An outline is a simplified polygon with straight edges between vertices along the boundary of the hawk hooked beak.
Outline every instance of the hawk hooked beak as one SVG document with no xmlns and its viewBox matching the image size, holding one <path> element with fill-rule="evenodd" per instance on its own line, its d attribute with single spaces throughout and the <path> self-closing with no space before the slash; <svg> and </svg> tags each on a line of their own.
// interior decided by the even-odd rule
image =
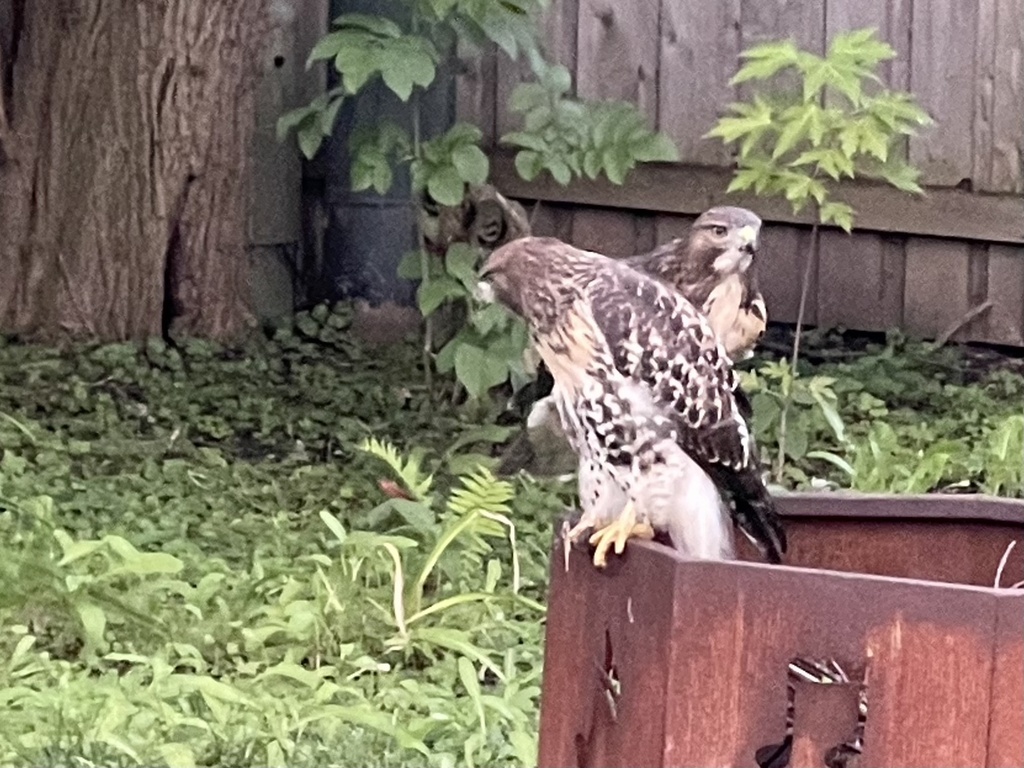
<svg viewBox="0 0 1024 768">
<path fill-rule="evenodd" d="M 743 273 L 750 267 L 756 251 L 759 232 L 757 227 L 750 225 L 744 225 L 731 233 L 729 244 L 725 250 L 714 260 L 713 267 L 719 274 Z"/>
<path fill-rule="evenodd" d="M 740 245 L 740 250 L 745 252 L 752 253 L 754 252 L 756 245 L 758 233 L 753 226 L 745 225 L 737 232 Z"/>
</svg>

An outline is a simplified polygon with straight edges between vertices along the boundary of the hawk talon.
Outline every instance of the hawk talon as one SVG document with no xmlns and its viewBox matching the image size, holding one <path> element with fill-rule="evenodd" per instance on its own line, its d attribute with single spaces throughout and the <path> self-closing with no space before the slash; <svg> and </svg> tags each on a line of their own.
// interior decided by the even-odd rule
<svg viewBox="0 0 1024 768">
<path fill-rule="evenodd" d="M 607 564 L 607 551 L 613 544 L 616 554 L 622 555 L 627 540 L 631 538 L 653 539 L 655 534 L 652 526 L 645 522 L 637 522 L 632 504 L 628 504 L 621 515 L 612 522 L 598 530 L 590 537 L 589 543 L 595 546 L 593 561 L 595 567 L 604 568 Z"/>
</svg>

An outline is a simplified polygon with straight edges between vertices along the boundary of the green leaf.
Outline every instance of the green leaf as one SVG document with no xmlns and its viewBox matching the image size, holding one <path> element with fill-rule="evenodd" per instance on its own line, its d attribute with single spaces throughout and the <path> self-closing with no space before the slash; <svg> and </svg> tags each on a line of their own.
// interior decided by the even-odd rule
<svg viewBox="0 0 1024 768">
<path fill-rule="evenodd" d="M 518 173 L 524 180 L 529 181 L 534 180 L 543 168 L 543 161 L 541 155 L 536 152 L 528 150 L 524 150 L 516 154 L 514 163 Z"/>
<path fill-rule="evenodd" d="M 279 142 L 284 140 L 293 128 L 297 127 L 311 114 L 316 110 L 309 106 L 304 106 L 287 111 L 278 118 L 275 131 L 276 137 Z"/>
<path fill-rule="evenodd" d="M 420 251 L 411 251 L 404 254 L 398 265 L 397 272 L 398 276 L 404 279 L 411 280 L 419 280 L 423 278 L 422 267 L 422 257 Z"/>
<path fill-rule="evenodd" d="M 453 166 L 437 168 L 427 179 L 427 189 L 431 196 L 439 203 L 446 206 L 456 206 L 462 203 L 465 192 L 464 182 L 459 173 Z"/>
<path fill-rule="evenodd" d="M 318 120 L 313 119 L 306 119 L 301 125 L 297 134 L 297 138 L 300 150 L 306 159 L 310 160 L 315 156 L 321 145 L 324 137 L 320 129 Z"/>
<path fill-rule="evenodd" d="M 460 679 L 475 707 L 481 731 L 485 738 L 487 734 L 486 718 L 482 700 L 482 690 L 476 674 L 476 669 L 468 658 L 463 656 L 458 659 L 457 665 Z"/>
<path fill-rule="evenodd" d="M 881 168 L 881 175 L 888 183 L 903 191 L 919 194 L 923 194 L 924 191 L 917 181 L 921 172 L 917 169 L 904 163 L 891 163 Z"/>
<path fill-rule="evenodd" d="M 820 211 L 820 219 L 822 223 L 834 223 L 841 227 L 849 234 L 852 229 L 854 212 L 851 206 L 841 202 L 829 201 L 822 205 Z"/>
<path fill-rule="evenodd" d="M 335 18 L 332 22 L 334 26 L 343 27 L 351 27 L 365 30 L 381 37 L 399 38 L 402 34 L 402 30 L 394 21 L 384 16 L 355 13 L 346 13 Z"/>
<path fill-rule="evenodd" d="M 336 97 L 328 105 L 320 114 L 318 120 L 321 132 L 324 137 L 330 137 L 339 111 L 344 102 L 343 97 Z"/>
<path fill-rule="evenodd" d="M 445 268 L 448 274 L 461 282 L 468 292 L 472 293 L 478 281 L 477 266 L 480 256 L 479 250 L 465 243 L 453 243 L 448 249 L 445 258 Z"/>
<path fill-rule="evenodd" d="M 667 136 L 661 133 L 652 133 L 633 148 L 635 159 L 640 162 L 676 162 L 680 159 L 679 150 L 672 140 Z"/>
<path fill-rule="evenodd" d="M 82 623 L 86 642 L 88 647 L 94 650 L 101 650 L 106 647 L 105 632 L 107 621 L 106 615 L 102 608 L 91 602 L 80 602 L 75 605 L 75 609 Z"/>
<path fill-rule="evenodd" d="M 550 158 L 547 163 L 548 169 L 554 179 L 562 186 L 566 186 L 570 183 L 572 176 L 569 166 L 562 160 L 558 158 Z"/>
<path fill-rule="evenodd" d="M 843 458 L 833 452 L 821 450 L 814 450 L 806 453 L 805 458 L 823 460 L 832 464 L 851 477 L 855 477 L 857 473 L 851 464 Z"/>
<path fill-rule="evenodd" d="M 557 95 L 561 95 L 569 92 L 572 86 L 571 74 L 565 66 L 561 65 L 554 65 L 548 67 L 545 72 L 542 83 L 546 90 Z"/>
<path fill-rule="evenodd" d="M 472 184 L 483 184 L 487 179 L 489 171 L 489 162 L 487 156 L 478 146 L 463 144 L 454 149 L 451 156 L 451 160 L 460 177 L 466 182 Z"/>
<path fill-rule="evenodd" d="M 742 53 L 740 57 L 749 59 L 730 81 L 730 85 L 735 85 L 751 80 L 764 80 L 770 78 L 783 69 L 796 63 L 798 54 L 797 48 L 792 41 L 766 43 L 752 48 Z"/>
<path fill-rule="evenodd" d="M 465 296 L 467 291 L 460 283 L 447 276 L 438 276 L 427 282 L 422 282 L 418 288 L 417 297 L 418 305 L 423 316 L 429 316 L 448 299 Z"/>
<path fill-rule="evenodd" d="M 549 144 L 541 137 L 533 133 L 521 132 L 511 132 L 501 137 L 500 142 L 533 150 L 543 152 L 549 149 Z"/>
<path fill-rule="evenodd" d="M 332 32 L 319 39 L 311 51 L 307 59 L 306 68 L 309 69 L 315 61 L 334 59 L 337 55 L 340 48 L 346 40 L 347 36 L 340 32 Z"/>
<path fill-rule="evenodd" d="M 456 375 L 471 397 L 479 399 L 486 395 L 491 388 L 504 382 L 508 376 L 507 364 L 490 356 L 486 351 L 471 344 L 466 343 L 461 345 L 456 349 L 454 358 Z"/>
</svg>

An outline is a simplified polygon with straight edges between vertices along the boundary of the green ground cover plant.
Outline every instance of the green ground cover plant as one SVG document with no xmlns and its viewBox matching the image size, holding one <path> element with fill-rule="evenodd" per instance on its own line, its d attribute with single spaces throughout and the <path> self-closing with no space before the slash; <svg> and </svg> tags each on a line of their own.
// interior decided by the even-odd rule
<svg viewBox="0 0 1024 768">
<path fill-rule="evenodd" d="M 200 342 L 52 348 L 0 342 L 0 569 L 4 587 L 0 595 L 0 762 L 6 765 L 431 765 L 532 765 L 535 761 L 548 558 L 554 521 L 573 502 L 572 483 L 493 477 L 494 455 L 515 428 L 497 424 L 503 401 L 456 406 L 430 397 L 422 383 L 418 344 L 367 350 L 350 339 L 350 308 L 321 306 L 235 351 Z M 979 491 L 1023 497 L 1024 376 L 1015 361 L 911 342 L 896 335 L 851 349 L 837 335 L 807 333 L 796 387 L 783 356 L 766 353 L 743 365 L 767 462 L 774 465 L 780 398 L 791 397 L 783 487 L 840 487 L 900 491 Z"/>
</svg>

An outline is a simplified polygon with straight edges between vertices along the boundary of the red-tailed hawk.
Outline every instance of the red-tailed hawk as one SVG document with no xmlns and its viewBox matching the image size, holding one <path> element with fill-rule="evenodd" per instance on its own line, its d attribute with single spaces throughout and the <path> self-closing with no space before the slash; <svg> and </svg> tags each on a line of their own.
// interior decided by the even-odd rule
<svg viewBox="0 0 1024 768">
<path fill-rule="evenodd" d="M 765 330 L 767 317 L 765 303 L 758 287 L 756 258 L 762 221 L 756 214 L 746 208 L 723 206 L 709 209 L 693 223 L 686 242 L 678 238 L 647 253 L 627 258 L 625 262 L 634 268 L 659 278 L 671 285 L 708 316 L 713 327 L 734 361 L 748 357 Z"/>
<path fill-rule="evenodd" d="M 709 209 L 693 223 L 686 239 L 677 238 L 646 253 L 622 259 L 630 267 L 659 278 L 677 290 L 708 316 L 711 325 L 733 360 L 748 358 L 765 329 L 767 316 L 764 300 L 758 288 L 756 259 L 762 222 L 757 215 L 745 208 L 722 206 Z M 505 451 L 498 472 L 507 475 L 526 469 L 536 474 L 558 474 L 569 471 L 574 462 L 549 394 L 552 384 L 548 371 L 540 365 L 536 381 L 514 398 L 520 408 L 529 410 L 524 429 Z"/>
<path fill-rule="evenodd" d="M 731 497 L 732 514 L 769 560 L 779 562 L 787 544 L 775 508 L 760 475 L 755 442 L 734 393 L 737 384 L 731 361 L 705 314 L 666 284 L 609 257 L 577 249 L 553 238 L 528 237 L 500 247 L 487 260 L 480 274 L 497 300 L 527 320 L 535 347 L 554 379 L 552 395 L 566 435 L 578 457 L 578 477 L 582 518 L 569 534 L 570 541 L 593 527 L 594 564 L 603 567 L 609 547 L 621 553 L 629 537 L 653 537 L 655 530 L 666 530 L 677 548 L 696 558 L 721 559 L 733 556 L 732 528 L 724 495 Z"/>
</svg>

